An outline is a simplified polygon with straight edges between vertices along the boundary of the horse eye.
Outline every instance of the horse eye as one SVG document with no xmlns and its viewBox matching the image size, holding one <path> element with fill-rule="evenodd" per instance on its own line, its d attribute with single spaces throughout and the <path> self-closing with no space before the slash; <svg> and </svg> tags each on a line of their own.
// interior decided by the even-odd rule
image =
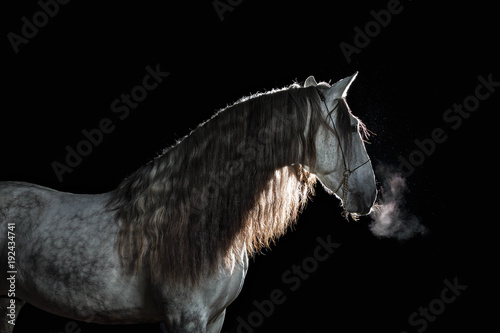
<svg viewBox="0 0 500 333">
<path fill-rule="evenodd" d="M 356 124 L 352 125 L 351 126 L 351 130 L 353 133 L 357 133 L 358 131 L 358 125 Z"/>
</svg>

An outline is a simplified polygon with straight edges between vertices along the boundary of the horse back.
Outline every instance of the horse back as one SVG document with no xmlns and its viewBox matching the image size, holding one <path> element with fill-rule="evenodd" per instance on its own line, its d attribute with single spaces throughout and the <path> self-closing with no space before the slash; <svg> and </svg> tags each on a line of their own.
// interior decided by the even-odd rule
<svg viewBox="0 0 500 333">
<path fill-rule="evenodd" d="M 105 234 L 112 234 L 115 227 L 109 215 L 104 212 L 105 202 L 103 195 L 84 195 L 61 192 L 34 184 L 17 182 L 0 182 L 0 265 L 7 268 L 9 252 L 15 251 L 15 267 L 18 282 L 25 281 L 39 281 L 42 276 L 46 278 L 74 275 L 76 266 L 83 257 L 91 254 L 95 257 L 99 255 L 98 251 L 106 244 L 106 250 L 110 251 L 112 239 Z M 88 248 L 95 242 L 101 242 L 92 249 Z M 0 277 L 6 272 L 0 271 Z M 58 266 L 55 262 L 62 262 Z"/>
<path fill-rule="evenodd" d="M 0 182 L 0 223 L 2 226 L 6 223 L 21 223 L 27 219 L 31 220 L 32 216 L 36 216 L 39 215 L 44 206 L 43 196 L 41 193 L 50 189 L 40 186 L 32 184 L 19 182 Z"/>
</svg>

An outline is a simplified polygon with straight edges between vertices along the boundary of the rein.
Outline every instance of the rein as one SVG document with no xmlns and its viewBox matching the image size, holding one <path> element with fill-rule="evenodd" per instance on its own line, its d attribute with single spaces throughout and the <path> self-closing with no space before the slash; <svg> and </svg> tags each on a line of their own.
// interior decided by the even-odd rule
<svg viewBox="0 0 500 333">
<path fill-rule="evenodd" d="M 344 207 L 344 214 L 348 213 L 346 209 L 346 205 L 347 195 L 349 189 L 348 184 L 349 178 L 352 173 L 364 165 L 370 162 L 370 158 L 366 161 L 353 169 L 349 169 L 341 142 L 340 141 L 340 137 L 336 128 L 335 123 L 331 117 L 331 112 L 335 111 L 335 106 L 330 112 L 326 103 L 326 99 L 323 93 L 318 89 L 317 90 L 318 94 L 326 109 L 328 113 L 335 132 L 337 136 L 338 140 L 338 144 L 340 148 L 344 166 L 343 178 L 336 189 L 332 192 L 336 194 L 339 189 L 343 186 L 343 196 L 342 200 Z"/>
</svg>

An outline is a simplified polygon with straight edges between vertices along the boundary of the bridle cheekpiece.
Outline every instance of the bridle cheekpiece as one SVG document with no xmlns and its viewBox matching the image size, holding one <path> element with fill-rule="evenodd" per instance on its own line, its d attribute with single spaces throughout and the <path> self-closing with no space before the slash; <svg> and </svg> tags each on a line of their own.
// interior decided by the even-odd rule
<svg viewBox="0 0 500 333">
<path fill-rule="evenodd" d="M 330 116 L 330 119 L 334 130 L 337 136 L 340 149 L 342 156 L 344 167 L 343 178 L 336 189 L 333 191 L 336 195 L 341 186 L 343 190 L 343 196 L 342 200 L 344 208 L 344 215 L 347 217 L 348 212 L 346 208 L 347 202 L 347 194 L 349 189 L 348 185 L 349 177 L 352 173 L 364 165 L 371 161 L 369 159 L 353 169 L 349 169 L 341 142 L 340 141 L 340 136 L 338 131 L 336 128 L 335 123 L 331 117 L 331 113 L 336 108 L 334 107 L 330 112 L 326 103 L 326 99 L 323 93 L 317 87 L 317 92 L 327 111 Z"/>
</svg>

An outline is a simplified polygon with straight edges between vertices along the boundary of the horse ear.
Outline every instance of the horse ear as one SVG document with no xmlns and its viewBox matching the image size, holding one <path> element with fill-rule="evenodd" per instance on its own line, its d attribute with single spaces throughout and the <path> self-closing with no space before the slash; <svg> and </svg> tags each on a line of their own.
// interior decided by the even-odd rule
<svg viewBox="0 0 500 333">
<path fill-rule="evenodd" d="M 348 89 L 357 76 L 358 72 L 357 72 L 350 76 L 340 80 L 333 85 L 329 89 L 330 92 L 334 94 L 334 96 L 338 96 L 344 98 L 346 97 Z"/>
<path fill-rule="evenodd" d="M 314 77 L 315 76 L 309 76 L 306 80 L 304 84 L 304 87 L 315 86 L 317 85 L 317 83 Z"/>
</svg>

